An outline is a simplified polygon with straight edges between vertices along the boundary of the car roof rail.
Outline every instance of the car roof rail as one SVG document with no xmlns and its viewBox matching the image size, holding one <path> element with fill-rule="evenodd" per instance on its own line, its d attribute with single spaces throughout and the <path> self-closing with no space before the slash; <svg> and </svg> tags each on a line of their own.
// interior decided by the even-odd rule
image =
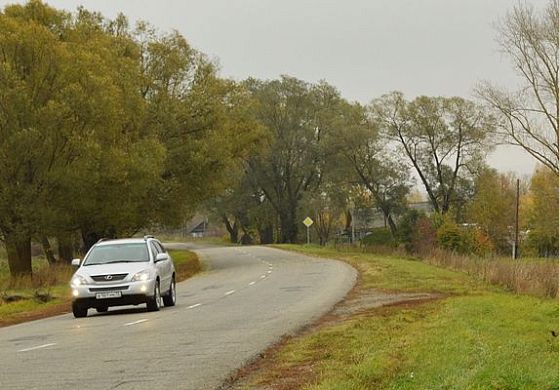
<svg viewBox="0 0 559 390">
<path fill-rule="evenodd" d="M 147 241 L 148 239 L 152 239 L 156 238 L 152 235 L 144 235 L 144 240 Z"/>
<path fill-rule="evenodd" d="M 110 238 L 103 237 L 105 238 L 101 238 L 96 242 L 99 243 L 110 240 L 112 239 Z"/>
</svg>

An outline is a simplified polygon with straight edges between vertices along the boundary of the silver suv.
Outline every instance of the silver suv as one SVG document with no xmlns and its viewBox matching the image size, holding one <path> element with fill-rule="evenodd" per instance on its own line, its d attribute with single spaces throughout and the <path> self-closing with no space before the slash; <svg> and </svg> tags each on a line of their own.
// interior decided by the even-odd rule
<svg viewBox="0 0 559 390">
<path fill-rule="evenodd" d="M 72 310 L 75 317 L 86 317 L 89 308 L 94 308 L 99 312 L 106 312 L 110 306 L 135 305 L 146 303 L 147 311 L 157 311 L 163 306 L 174 306 L 176 302 L 175 268 L 172 259 L 160 242 L 151 235 L 143 238 L 100 240 L 90 249 L 82 262 L 78 259 L 73 259 L 72 264 L 79 267 L 72 277 L 70 284 L 72 291 Z"/>
</svg>

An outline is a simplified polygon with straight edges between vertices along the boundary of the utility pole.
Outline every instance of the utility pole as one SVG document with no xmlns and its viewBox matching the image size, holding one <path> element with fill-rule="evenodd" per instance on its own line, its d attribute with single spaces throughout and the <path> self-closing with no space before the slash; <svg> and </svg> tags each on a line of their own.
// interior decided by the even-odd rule
<svg viewBox="0 0 559 390">
<path fill-rule="evenodd" d="M 516 203 L 515 218 L 515 233 L 514 242 L 513 255 L 513 259 L 518 259 L 519 257 L 519 249 L 518 251 L 519 245 L 519 207 L 520 185 L 520 181 L 521 180 L 517 179 Z"/>
</svg>

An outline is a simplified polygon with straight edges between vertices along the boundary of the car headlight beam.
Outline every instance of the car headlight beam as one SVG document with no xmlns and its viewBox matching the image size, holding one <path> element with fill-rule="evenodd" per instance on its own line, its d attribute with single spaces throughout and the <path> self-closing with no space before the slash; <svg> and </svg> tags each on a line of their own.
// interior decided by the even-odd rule
<svg viewBox="0 0 559 390">
<path fill-rule="evenodd" d="M 87 284 L 87 282 L 85 278 L 83 276 L 79 275 L 74 275 L 71 281 L 70 285 L 76 287 Z"/>
<path fill-rule="evenodd" d="M 146 281 L 150 278 L 150 274 L 149 270 L 145 270 L 137 273 L 132 277 L 132 281 Z"/>
</svg>

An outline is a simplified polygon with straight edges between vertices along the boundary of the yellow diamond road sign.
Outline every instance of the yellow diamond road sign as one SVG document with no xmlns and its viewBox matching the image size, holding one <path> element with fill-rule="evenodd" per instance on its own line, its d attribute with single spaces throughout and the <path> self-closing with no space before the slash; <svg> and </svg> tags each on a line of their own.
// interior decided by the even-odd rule
<svg viewBox="0 0 559 390">
<path fill-rule="evenodd" d="M 314 222 L 310 217 L 308 217 L 303 220 L 303 223 L 307 228 L 311 226 Z"/>
</svg>

